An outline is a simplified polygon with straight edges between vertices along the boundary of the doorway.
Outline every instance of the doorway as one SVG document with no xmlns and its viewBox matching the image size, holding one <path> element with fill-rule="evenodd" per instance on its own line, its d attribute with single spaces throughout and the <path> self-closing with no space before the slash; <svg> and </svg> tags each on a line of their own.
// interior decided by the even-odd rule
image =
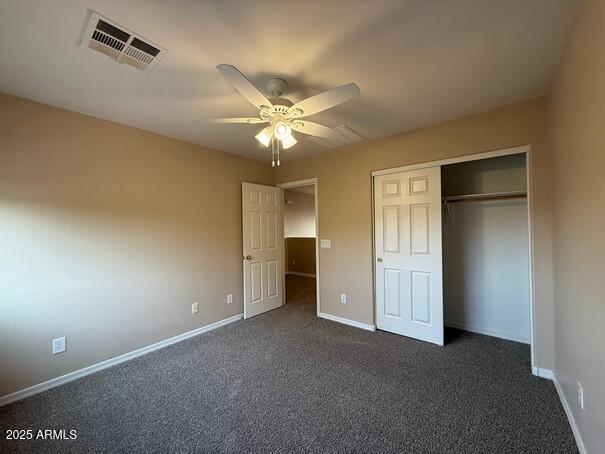
<svg viewBox="0 0 605 454">
<path fill-rule="evenodd" d="M 530 196 L 529 145 L 513 148 L 373 172 L 375 318 L 377 328 L 442 345 L 445 326 L 530 344 L 532 367 L 534 363 Z"/>
<path fill-rule="evenodd" d="M 314 306 L 315 310 L 319 315 L 319 261 L 318 248 L 317 183 L 316 179 L 310 179 L 278 185 L 283 191 L 283 197 L 284 267 L 284 284 L 285 304 L 299 305 L 307 307 Z"/>
</svg>

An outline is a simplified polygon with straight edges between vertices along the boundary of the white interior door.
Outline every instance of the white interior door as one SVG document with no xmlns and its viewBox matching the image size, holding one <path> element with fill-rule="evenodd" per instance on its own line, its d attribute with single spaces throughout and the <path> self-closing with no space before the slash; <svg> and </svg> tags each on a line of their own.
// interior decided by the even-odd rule
<svg viewBox="0 0 605 454">
<path fill-rule="evenodd" d="M 281 306 L 284 300 L 282 291 L 283 267 L 283 245 L 282 196 L 280 188 L 248 183 L 242 183 L 243 259 L 244 291 L 244 318 L 249 318 Z"/>
<path fill-rule="evenodd" d="M 377 328 L 387 331 L 434 343 L 443 345 L 442 241 L 441 232 L 441 193 L 440 166 L 379 176 L 374 179 L 375 206 L 376 298 Z"/>
</svg>

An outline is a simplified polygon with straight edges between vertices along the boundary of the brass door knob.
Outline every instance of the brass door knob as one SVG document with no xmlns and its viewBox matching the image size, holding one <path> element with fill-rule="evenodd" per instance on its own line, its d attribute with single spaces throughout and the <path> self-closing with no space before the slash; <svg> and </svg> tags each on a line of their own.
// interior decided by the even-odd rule
<svg viewBox="0 0 605 454">
<path fill-rule="evenodd" d="M 244 258 L 249 261 L 252 260 L 252 256 L 248 255 Z"/>
<path fill-rule="evenodd" d="M 383 260 L 382 258 L 377 258 L 377 261 L 381 263 Z"/>
</svg>

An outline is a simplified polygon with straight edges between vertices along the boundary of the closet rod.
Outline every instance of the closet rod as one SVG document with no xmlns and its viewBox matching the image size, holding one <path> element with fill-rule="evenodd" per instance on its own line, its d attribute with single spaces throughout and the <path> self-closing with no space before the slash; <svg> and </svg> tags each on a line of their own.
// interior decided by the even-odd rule
<svg viewBox="0 0 605 454">
<path fill-rule="evenodd" d="M 520 198 L 527 198 L 527 191 L 508 191 L 506 192 L 485 193 L 479 194 L 475 194 L 452 196 L 448 196 L 442 197 L 442 202 L 462 202 L 479 201 L 498 200 Z"/>
</svg>

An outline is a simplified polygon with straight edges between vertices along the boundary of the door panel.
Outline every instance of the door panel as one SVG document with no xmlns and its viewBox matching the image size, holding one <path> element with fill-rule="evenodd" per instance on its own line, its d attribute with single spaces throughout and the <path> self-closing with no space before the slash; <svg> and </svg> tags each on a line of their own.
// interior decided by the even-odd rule
<svg viewBox="0 0 605 454">
<path fill-rule="evenodd" d="M 268 249 L 277 248 L 277 213 L 273 212 L 266 213 L 266 238 L 265 247 Z"/>
<path fill-rule="evenodd" d="M 282 288 L 283 270 L 282 258 L 283 254 L 283 242 L 281 200 L 281 190 L 275 187 L 246 183 L 242 183 L 243 254 L 244 292 L 244 318 L 248 318 L 281 306 L 283 302 Z"/>
<path fill-rule="evenodd" d="M 262 276 L 262 262 L 250 262 L 250 297 L 252 304 L 262 300 L 263 293 L 262 290 L 262 285 L 263 281 Z"/>
<path fill-rule="evenodd" d="M 421 254 L 425 255 L 429 254 L 429 205 L 425 204 L 415 204 L 410 206 L 410 212 L 411 224 L 410 228 L 411 234 L 411 253 L 414 255 Z"/>
<path fill-rule="evenodd" d="M 249 214 L 250 222 L 249 220 L 250 232 L 250 250 L 261 250 L 261 215 L 260 211 L 250 211 Z"/>
<path fill-rule="evenodd" d="M 431 310 L 430 303 L 430 273 L 415 271 L 411 271 L 411 295 L 412 317 L 412 322 L 419 323 L 430 324 L 430 314 Z"/>
<path fill-rule="evenodd" d="M 384 308 L 385 310 L 384 315 L 387 317 L 394 317 L 400 319 L 402 318 L 401 278 L 401 270 L 385 268 L 384 273 L 384 297 L 385 301 Z"/>
<path fill-rule="evenodd" d="M 277 261 L 272 260 L 267 262 L 267 270 L 268 268 L 267 277 L 267 297 L 275 297 L 278 293 L 278 280 L 277 276 L 278 274 L 277 265 Z"/>
<path fill-rule="evenodd" d="M 441 187 L 439 166 L 423 169 L 374 177 L 375 208 L 376 296 L 376 309 L 377 327 L 384 330 L 443 345 L 442 263 L 441 250 Z"/>
<path fill-rule="evenodd" d="M 399 216 L 400 206 L 385 206 L 383 210 L 384 214 L 384 250 L 387 252 L 392 252 L 396 253 L 399 252 L 400 229 L 399 224 L 400 214 Z"/>
</svg>

